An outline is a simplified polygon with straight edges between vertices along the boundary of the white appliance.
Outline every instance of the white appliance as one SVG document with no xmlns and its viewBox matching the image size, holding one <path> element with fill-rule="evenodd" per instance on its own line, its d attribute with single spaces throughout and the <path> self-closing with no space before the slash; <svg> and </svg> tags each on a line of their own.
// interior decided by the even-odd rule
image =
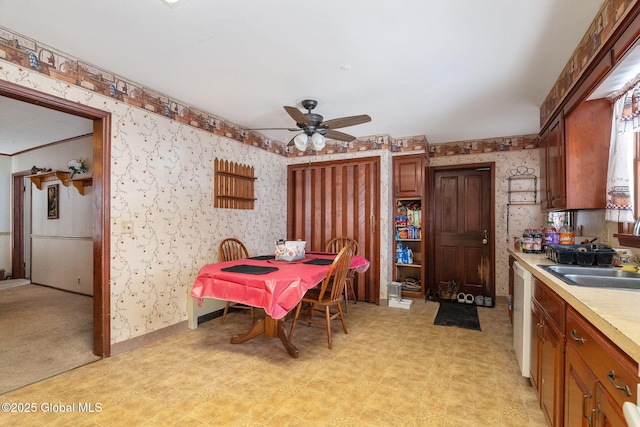
<svg viewBox="0 0 640 427">
<path fill-rule="evenodd" d="M 625 402 L 623 405 L 623 414 L 628 425 L 628 427 L 640 427 L 640 394 L 635 405 L 633 402 Z M 640 392 L 640 383 L 637 387 L 639 394 Z"/>
<path fill-rule="evenodd" d="M 532 275 L 521 264 L 516 261 L 513 263 L 514 277 L 513 304 L 513 340 L 514 348 L 522 376 L 526 377 L 530 377 L 530 355 L 531 333 L 531 315 Z"/>
</svg>

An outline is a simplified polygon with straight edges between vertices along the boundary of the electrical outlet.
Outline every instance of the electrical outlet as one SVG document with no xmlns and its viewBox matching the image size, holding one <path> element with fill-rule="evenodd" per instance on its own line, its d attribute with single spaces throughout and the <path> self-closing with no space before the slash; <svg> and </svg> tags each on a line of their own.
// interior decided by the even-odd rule
<svg viewBox="0 0 640 427">
<path fill-rule="evenodd" d="M 601 243 L 605 244 L 609 243 L 609 230 L 606 224 L 601 233 L 600 239 Z"/>
<path fill-rule="evenodd" d="M 121 224 L 121 233 L 124 234 L 133 234 L 133 228 L 134 230 L 133 221 L 129 220 L 127 221 L 122 221 Z"/>
<path fill-rule="evenodd" d="M 79 276 L 77 278 L 77 284 L 80 285 L 80 280 L 81 280 Z"/>
</svg>

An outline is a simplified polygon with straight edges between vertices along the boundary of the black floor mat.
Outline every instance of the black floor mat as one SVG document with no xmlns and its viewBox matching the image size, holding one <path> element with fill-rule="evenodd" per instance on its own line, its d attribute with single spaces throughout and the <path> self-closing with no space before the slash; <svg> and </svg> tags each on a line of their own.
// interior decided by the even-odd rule
<svg viewBox="0 0 640 427">
<path fill-rule="evenodd" d="M 477 310 L 477 306 L 474 304 L 469 304 L 454 302 L 442 301 L 440 305 L 438 312 L 434 321 L 434 325 L 447 326 L 452 326 L 481 331 Z"/>
</svg>

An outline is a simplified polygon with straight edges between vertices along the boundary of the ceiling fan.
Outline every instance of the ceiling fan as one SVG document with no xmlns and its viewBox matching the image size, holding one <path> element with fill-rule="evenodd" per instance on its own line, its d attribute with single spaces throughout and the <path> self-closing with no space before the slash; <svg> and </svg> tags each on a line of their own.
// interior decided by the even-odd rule
<svg viewBox="0 0 640 427">
<path fill-rule="evenodd" d="M 285 129 L 291 131 L 302 132 L 291 139 L 287 146 L 295 145 L 300 151 L 306 151 L 309 141 L 316 152 L 325 146 L 325 138 L 349 142 L 355 140 L 357 137 L 335 130 L 336 129 L 366 123 L 371 121 L 371 117 L 367 115 L 361 115 L 345 117 L 324 121 L 324 117 L 311 111 L 317 106 L 317 100 L 307 99 L 300 103 L 308 112 L 304 113 L 295 107 L 288 106 L 284 106 L 285 111 L 295 120 L 297 128 L 273 128 L 253 129 L 256 130 L 268 130 Z"/>
</svg>

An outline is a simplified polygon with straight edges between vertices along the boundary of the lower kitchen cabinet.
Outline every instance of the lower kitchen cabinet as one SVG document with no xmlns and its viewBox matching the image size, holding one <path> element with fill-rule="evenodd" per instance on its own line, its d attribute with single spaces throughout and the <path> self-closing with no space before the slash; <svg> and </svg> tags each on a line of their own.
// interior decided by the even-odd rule
<svg viewBox="0 0 640 427">
<path fill-rule="evenodd" d="M 566 352 L 565 379 L 564 424 L 567 426 L 574 426 L 593 427 L 593 415 L 592 411 L 597 381 L 594 375 L 584 362 L 578 355 L 572 345 L 566 345 Z"/>
<path fill-rule="evenodd" d="M 563 425 L 564 377 L 565 347 L 564 324 L 565 302 L 542 282 L 535 278 L 532 301 L 532 329 L 536 335 L 532 335 L 531 358 L 531 381 L 538 394 L 540 405 L 550 425 L 554 427 L 559 427 Z"/>
<path fill-rule="evenodd" d="M 621 409 L 625 401 L 636 401 L 636 391 L 639 380 L 637 374 L 639 366 L 569 305 L 566 317 L 567 345 L 566 361 L 564 426 L 627 426 Z"/>
</svg>

